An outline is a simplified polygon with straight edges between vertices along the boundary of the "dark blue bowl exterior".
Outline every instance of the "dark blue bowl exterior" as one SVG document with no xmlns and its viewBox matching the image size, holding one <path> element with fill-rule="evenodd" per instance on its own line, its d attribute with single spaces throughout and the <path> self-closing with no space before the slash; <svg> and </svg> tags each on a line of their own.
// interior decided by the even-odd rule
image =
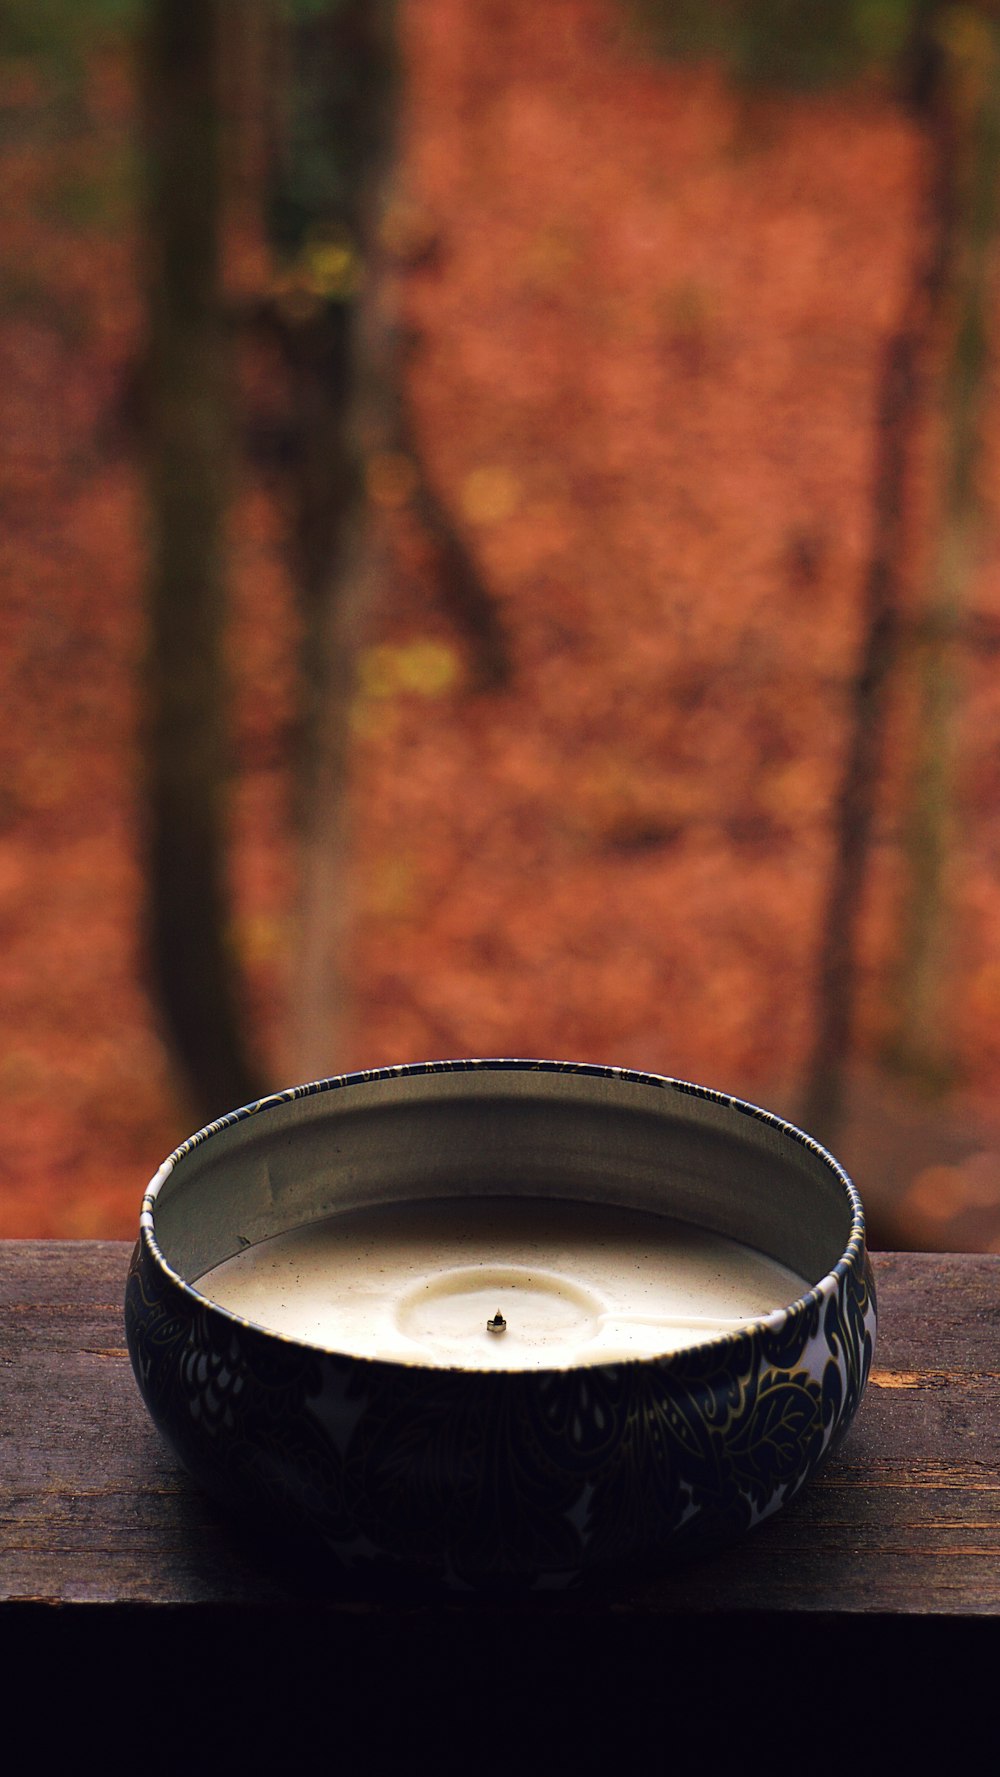
<svg viewBox="0 0 1000 1777">
<path fill-rule="evenodd" d="M 553 1372 L 467 1372 L 366 1361 L 312 1348 L 258 1329 L 209 1304 L 173 1276 L 157 1252 L 146 1215 L 126 1286 L 126 1332 L 135 1374 L 152 1417 L 196 1480 L 226 1505 L 273 1531 L 320 1543 L 344 1569 L 403 1570 L 451 1585 L 563 1585 L 607 1565 L 682 1556 L 730 1540 L 768 1516 L 794 1495 L 850 1424 L 864 1390 L 873 1354 L 877 1305 L 861 1226 L 834 1272 L 793 1308 L 739 1333 L 663 1358 Z"/>
</svg>

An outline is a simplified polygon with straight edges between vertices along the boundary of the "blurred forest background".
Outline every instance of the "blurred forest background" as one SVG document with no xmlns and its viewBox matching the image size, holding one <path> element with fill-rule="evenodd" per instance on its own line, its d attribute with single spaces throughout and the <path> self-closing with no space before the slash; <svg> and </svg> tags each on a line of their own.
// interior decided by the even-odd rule
<svg viewBox="0 0 1000 1777">
<path fill-rule="evenodd" d="M 670 1073 L 739 1093 L 798 1118 L 847 1162 L 868 1200 L 877 1244 L 1000 1248 L 1000 429 L 994 260 L 1000 171 L 1000 26 L 993 6 L 924 0 L 719 0 L 72 0 L 9 0 L 0 25 L 0 757 L 1 1235 L 130 1236 L 147 1176 L 191 1127 L 265 1090 L 347 1069 L 465 1054 L 552 1055 Z"/>
</svg>

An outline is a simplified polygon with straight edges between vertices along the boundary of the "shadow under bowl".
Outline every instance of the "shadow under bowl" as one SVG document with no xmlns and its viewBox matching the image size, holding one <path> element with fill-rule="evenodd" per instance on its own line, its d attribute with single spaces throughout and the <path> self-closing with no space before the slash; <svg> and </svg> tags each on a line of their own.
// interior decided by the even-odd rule
<svg viewBox="0 0 1000 1777">
<path fill-rule="evenodd" d="M 198 1483 L 262 1532 L 313 1548 L 342 1570 L 414 1578 L 460 1588 L 562 1587 L 608 1568 L 686 1556 L 737 1537 L 789 1501 L 848 1427 L 865 1389 L 875 1338 L 875 1302 L 861 1202 L 847 1175 L 819 1145 L 784 1120 L 717 1092 L 661 1077 L 581 1064 L 499 1060 L 417 1064 L 306 1084 L 239 1110 L 191 1137 L 162 1166 L 145 1195 L 126 1295 L 126 1334 L 137 1381 L 153 1419 Z M 802 1279 L 802 1293 L 735 1328 L 652 1354 L 593 1353 L 524 1368 L 359 1354 L 273 1329 L 221 1305 L 198 1280 L 245 1249 L 340 1215 L 443 1199 L 459 1218 L 474 1207 L 544 1202 L 563 1214 L 661 1217 L 764 1254 Z"/>
</svg>

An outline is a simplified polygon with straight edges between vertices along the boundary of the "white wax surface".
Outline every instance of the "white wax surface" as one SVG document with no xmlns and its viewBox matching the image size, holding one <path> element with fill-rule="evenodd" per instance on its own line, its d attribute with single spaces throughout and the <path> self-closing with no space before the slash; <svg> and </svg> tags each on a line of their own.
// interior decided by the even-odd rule
<svg viewBox="0 0 1000 1777">
<path fill-rule="evenodd" d="M 248 1248 L 201 1276 L 196 1285 L 202 1294 L 248 1320 L 309 1343 L 357 1356 L 440 1367 L 525 1370 L 606 1363 L 672 1351 L 727 1331 L 796 1300 L 809 1286 L 794 1272 L 751 1248 L 682 1223 L 644 1213 L 556 1200 L 430 1200 L 345 1212 Z M 499 1310 L 507 1325 L 500 1333 L 486 1327 Z"/>
</svg>

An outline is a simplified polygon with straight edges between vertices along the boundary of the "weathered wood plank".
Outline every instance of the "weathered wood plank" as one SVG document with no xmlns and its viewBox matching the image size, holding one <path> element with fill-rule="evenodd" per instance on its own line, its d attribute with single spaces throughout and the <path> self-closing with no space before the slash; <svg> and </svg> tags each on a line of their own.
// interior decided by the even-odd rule
<svg viewBox="0 0 1000 1777">
<path fill-rule="evenodd" d="M 548 1604 L 546 1610 L 581 1621 L 714 1618 L 801 1619 L 831 1615 L 1000 1619 L 1000 1256 L 896 1255 L 876 1259 L 882 1325 L 873 1380 L 855 1426 L 842 1449 L 797 1501 L 738 1546 L 692 1568 L 642 1581 L 620 1579 L 602 1594 Z M 19 1242 L 0 1245 L 0 1610 L 40 1602 L 250 1608 L 315 1603 L 305 1582 L 266 1564 L 190 1484 L 150 1424 L 134 1385 L 123 1341 L 120 1304 L 130 1248 L 120 1243 Z M 526 1600 L 502 1605 L 501 1616 L 524 1625 L 539 1608 Z M 358 1603 L 324 1595 L 323 1608 L 358 1621 Z"/>
</svg>

